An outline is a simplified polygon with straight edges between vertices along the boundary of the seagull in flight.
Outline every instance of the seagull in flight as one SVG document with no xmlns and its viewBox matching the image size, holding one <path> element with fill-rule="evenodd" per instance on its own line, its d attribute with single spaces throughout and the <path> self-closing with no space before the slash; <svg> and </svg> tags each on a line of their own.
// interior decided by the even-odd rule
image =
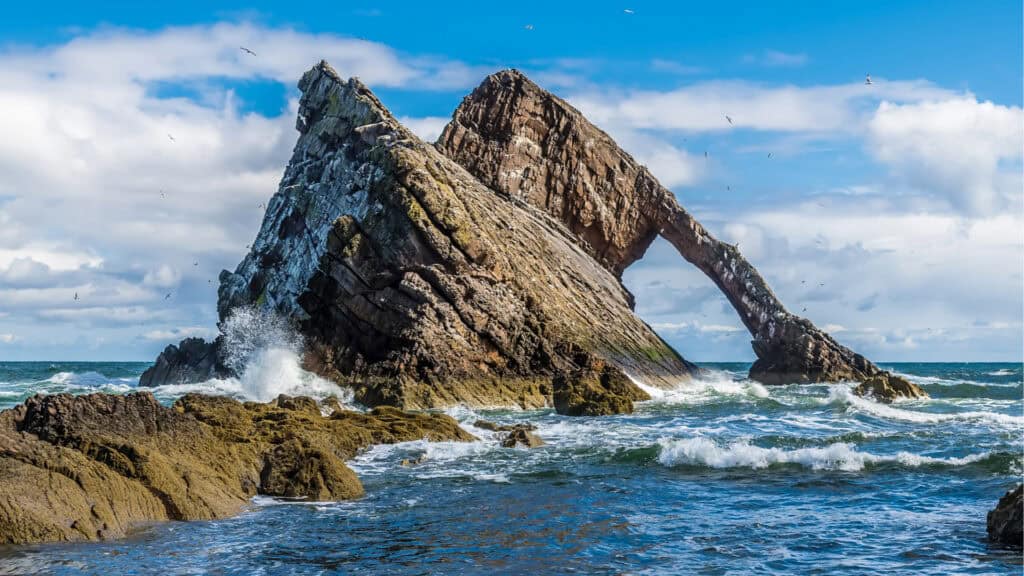
<svg viewBox="0 0 1024 576">
<path fill-rule="evenodd" d="M 768 159 L 771 159 L 773 154 L 770 151 L 768 154 Z"/>
<path fill-rule="evenodd" d="M 634 10 L 630 9 L 624 9 L 623 12 L 630 15 L 635 14 Z"/>
<path fill-rule="evenodd" d="M 165 297 L 165 300 L 169 299 L 171 297 L 172 293 L 170 292 L 168 292 Z"/>
<path fill-rule="evenodd" d="M 162 190 L 160 190 L 160 196 L 161 198 L 165 198 L 165 192 Z"/>
<path fill-rule="evenodd" d="M 79 300 L 79 296 L 77 292 L 75 292 L 74 295 L 74 299 L 75 301 Z"/>
<path fill-rule="evenodd" d="M 733 121 L 731 117 L 729 115 L 725 115 L 726 120 L 727 120 L 730 125 L 733 125 Z"/>
<path fill-rule="evenodd" d="M 243 46 L 238 47 L 243 51 L 255 57 L 256 53 L 249 49 Z"/>
<path fill-rule="evenodd" d="M 530 31 L 534 30 L 534 26 L 532 24 L 528 24 L 524 26 L 524 29 Z"/>
<path fill-rule="evenodd" d="M 170 141 L 172 142 L 176 142 L 176 140 L 169 132 L 167 135 Z"/>
<path fill-rule="evenodd" d="M 704 151 L 704 156 L 706 160 L 708 157 L 708 152 L 706 151 Z"/>
<path fill-rule="evenodd" d="M 194 261 L 193 265 L 196 266 L 198 266 L 198 261 Z"/>
<path fill-rule="evenodd" d="M 869 73 L 867 74 L 865 78 L 865 85 L 872 85 L 873 83 Z"/>
</svg>

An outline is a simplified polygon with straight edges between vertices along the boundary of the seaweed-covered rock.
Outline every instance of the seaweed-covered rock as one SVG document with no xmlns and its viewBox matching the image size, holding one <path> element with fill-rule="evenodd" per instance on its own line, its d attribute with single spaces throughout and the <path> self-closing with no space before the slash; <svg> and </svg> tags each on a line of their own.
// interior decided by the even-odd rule
<svg viewBox="0 0 1024 576">
<path fill-rule="evenodd" d="M 559 414 L 574 416 L 594 416 L 632 413 L 634 409 L 633 401 L 649 400 L 650 396 L 635 384 L 618 368 L 599 359 L 591 358 L 581 363 L 580 367 L 572 372 L 560 374 L 554 380 L 553 404 Z"/>
<path fill-rule="evenodd" d="M 887 373 L 883 373 L 866 379 L 854 389 L 855 393 L 862 396 L 869 396 L 879 401 L 889 403 L 899 399 L 929 398 L 928 394 L 920 387 L 902 377 Z"/>
<path fill-rule="evenodd" d="M 1024 544 L 1024 484 L 1019 484 L 1015 489 L 1007 492 L 998 502 L 995 508 L 987 514 L 987 530 L 989 539 L 1002 545 L 1019 548 Z"/>
<path fill-rule="evenodd" d="M 362 484 L 343 461 L 369 445 L 424 439 L 462 441 L 475 439 L 444 414 L 413 414 L 394 409 L 379 409 L 367 414 L 340 410 L 325 418 L 313 399 L 284 396 L 265 404 L 194 394 L 183 396 L 171 407 L 162 407 L 148 391 L 123 395 L 106 394 L 33 396 L 20 406 L 0 412 L 0 543 L 106 539 L 122 535 L 135 523 L 164 520 L 200 520 L 222 518 L 238 512 L 255 494 L 327 500 L 349 499 L 362 495 Z"/>
</svg>

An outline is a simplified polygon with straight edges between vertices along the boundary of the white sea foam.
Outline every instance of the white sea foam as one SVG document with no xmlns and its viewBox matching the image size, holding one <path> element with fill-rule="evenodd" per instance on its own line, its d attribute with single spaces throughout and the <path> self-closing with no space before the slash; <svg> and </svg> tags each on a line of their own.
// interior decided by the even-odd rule
<svg viewBox="0 0 1024 576">
<path fill-rule="evenodd" d="M 701 403 L 725 396 L 740 397 L 749 397 L 761 399 L 770 397 L 769 391 L 761 384 L 750 380 L 738 381 L 732 378 L 728 374 L 720 372 L 712 372 L 707 375 L 691 381 L 681 383 L 670 389 L 665 389 L 651 386 L 637 379 L 630 377 L 635 384 L 649 394 L 653 400 L 664 403 Z"/>
<path fill-rule="evenodd" d="M 964 457 L 940 458 L 919 455 L 907 452 L 899 452 L 893 455 L 879 455 L 858 451 L 854 445 L 846 443 L 834 443 L 824 447 L 813 447 L 788 450 L 755 446 L 746 441 L 738 441 L 723 446 L 708 438 L 696 437 L 684 439 L 659 439 L 660 452 L 657 460 L 665 466 L 698 465 L 716 468 L 766 468 L 775 464 L 796 464 L 817 470 L 831 470 L 858 471 L 863 470 L 866 464 L 881 463 L 896 463 L 911 467 L 934 464 L 957 466 L 976 462 L 987 457 L 988 453 L 977 454 Z"/>
<path fill-rule="evenodd" d="M 935 413 L 904 409 L 881 403 L 856 395 L 849 386 L 840 384 L 832 386 L 826 403 L 842 405 L 883 418 L 909 422 L 927 424 L 954 421 L 980 421 L 992 424 L 1017 428 L 1024 426 L 1024 417 L 984 411 L 967 411 L 948 413 Z"/>
<path fill-rule="evenodd" d="M 243 399 L 267 402 L 282 394 L 323 398 L 334 395 L 344 404 L 351 404 L 352 392 L 301 368 L 302 339 L 285 320 L 272 313 L 254 308 L 247 307 L 234 310 L 222 325 L 225 364 L 240 376 L 229 378 L 217 378 L 194 384 L 170 385 L 156 387 L 153 392 L 160 397 L 176 397 L 189 392 L 224 394 Z"/>
</svg>

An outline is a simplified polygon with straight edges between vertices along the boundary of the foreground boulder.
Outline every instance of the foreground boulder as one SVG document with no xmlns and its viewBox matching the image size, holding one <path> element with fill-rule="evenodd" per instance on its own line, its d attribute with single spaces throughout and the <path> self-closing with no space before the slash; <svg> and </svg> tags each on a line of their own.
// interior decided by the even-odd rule
<svg viewBox="0 0 1024 576">
<path fill-rule="evenodd" d="M 208 520 L 234 515 L 256 494 L 324 500 L 352 499 L 363 495 L 362 484 L 344 462 L 369 445 L 423 439 L 465 441 L 474 439 L 449 416 L 406 413 L 392 408 L 380 408 L 366 414 L 338 410 L 326 418 L 312 399 L 282 397 L 268 404 L 243 403 L 224 397 L 185 395 L 170 408 L 161 406 L 151 394 L 144 392 L 121 396 L 107 394 L 34 396 L 18 407 L 0 412 L 0 543 L 107 539 L 120 536 L 137 523 L 165 520 Z"/>
<path fill-rule="evenodd" d="M 929 398 L 928 394 L 917 385 L 899 376 L 886 373 L 868 378 L 854 389 L 855 393 L 862 396 L 868 396 L 883 402 L 890 403 L 899 399 L 906 399 Z"/>
<path fill-rule="evenodd" d="M 1014 547 L 1021 547 L 1024 542 L 1024 484 L 1019 484 L 1017 488 L 1006 493 L 998 502 L 995 508 L 987 514 L 987 531 L 990 540 L 999 544 Z"/>
<path fill-rule="evenodd" d="M 621 414 L 631 414 L 634 409 L 633 401 L 650 400 L 650 396 L 635 384 L 618 368 L 599 359 L 591 359 L 573 372 L 561 374 L 554 379 L 553 403 L 557 413 L 572 416 L 595 416 Z"/>
</svg>

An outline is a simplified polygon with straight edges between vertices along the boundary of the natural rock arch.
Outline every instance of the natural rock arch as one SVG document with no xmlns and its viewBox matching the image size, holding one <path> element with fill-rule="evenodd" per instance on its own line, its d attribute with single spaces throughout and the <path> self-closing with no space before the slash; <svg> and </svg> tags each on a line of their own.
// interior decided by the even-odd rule
<svg viewBox="0 0 1024 576">
<path fill-rule="evenodd" d="M 725 295 L 752 336 L 752 345 L 758 359 L 751 368 L 751 377 L 766 383 L 860 380 L 883 372 L 868 360 L 841 345 L 809 321 L 788 312 L 756 269 L 744 258 L 737 247 L 716 239 L 678 203 L 673 193 L 661 185 L 654 176 L 572 106 L 542 89 L 517 70 L 507 70 L 491 75 L 461 103 L 435 145 L 492 189 L 546 210 L 576 234 L 592 255 L 617 276 L 644 254 L 656 236 L 662 236 L 689 262 L 705 273 Z"/>
</svg>

